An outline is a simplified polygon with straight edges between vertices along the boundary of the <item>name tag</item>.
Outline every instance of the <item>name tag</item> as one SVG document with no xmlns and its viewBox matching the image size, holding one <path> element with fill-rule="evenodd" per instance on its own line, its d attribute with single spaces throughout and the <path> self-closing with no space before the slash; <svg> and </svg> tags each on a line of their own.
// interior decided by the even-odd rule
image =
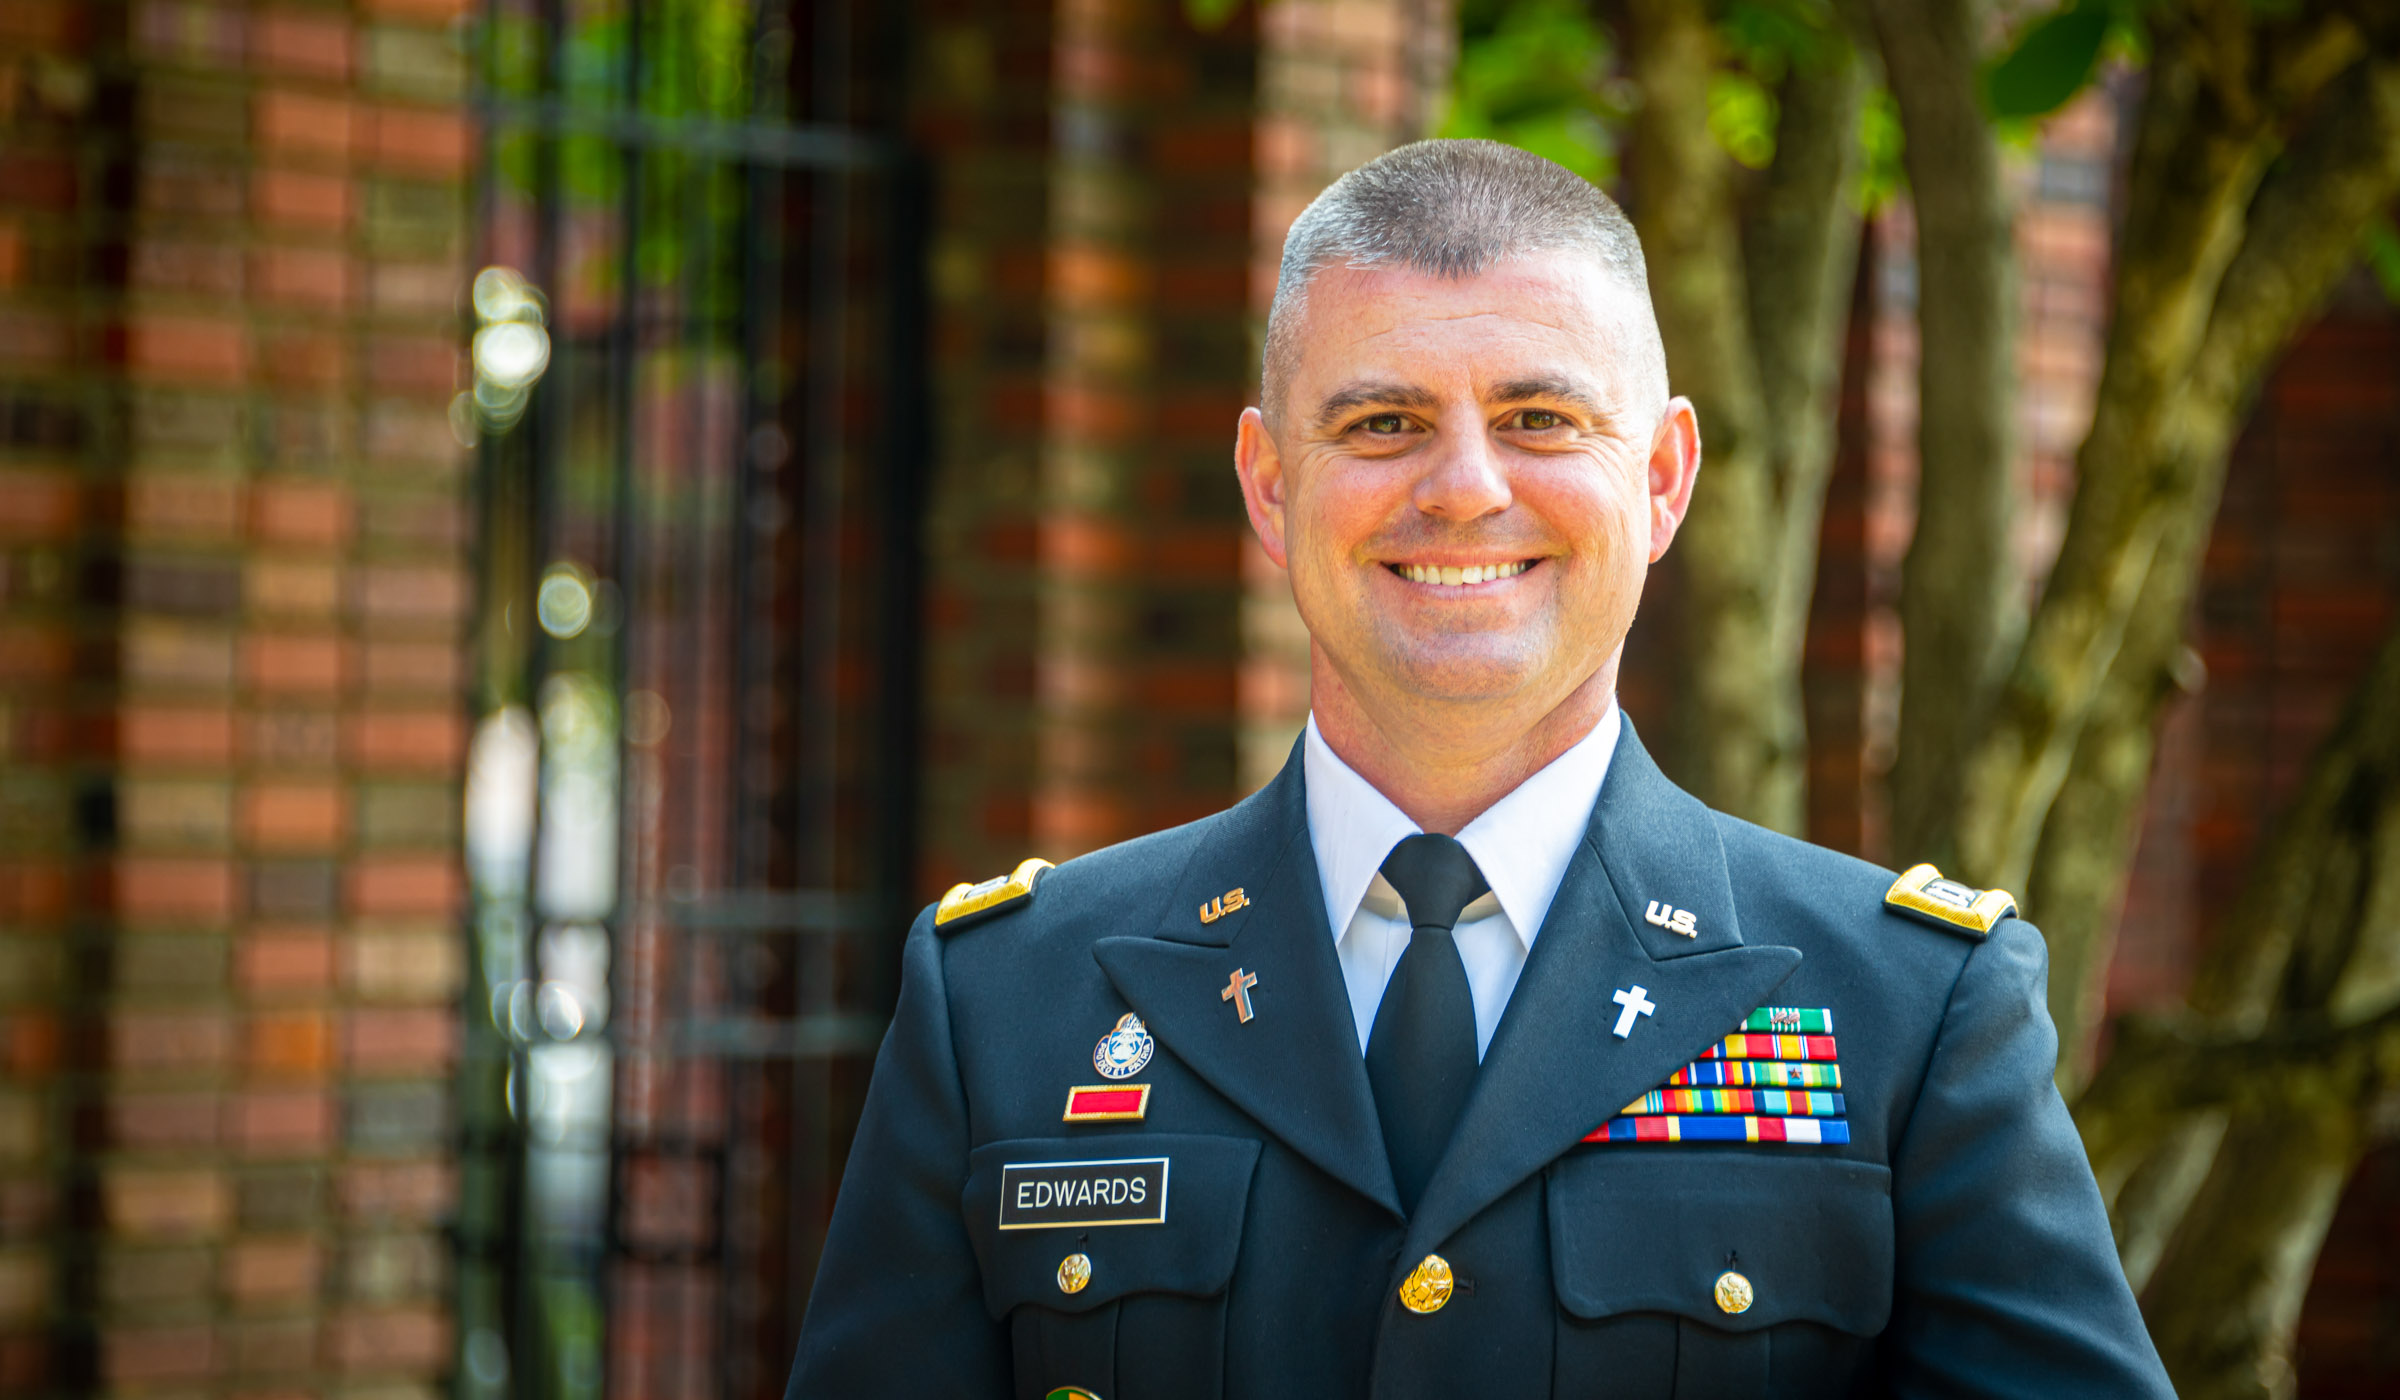
<svg viewBox="0 0 2400 1400">
<path fill-rule="evenodd" d="M 1150 1158 L 1055 1163 L 1003 1164 L 998 1228 L 1004 1230 L 1165 1223 L 1169 1158 Z"/>
</svg>

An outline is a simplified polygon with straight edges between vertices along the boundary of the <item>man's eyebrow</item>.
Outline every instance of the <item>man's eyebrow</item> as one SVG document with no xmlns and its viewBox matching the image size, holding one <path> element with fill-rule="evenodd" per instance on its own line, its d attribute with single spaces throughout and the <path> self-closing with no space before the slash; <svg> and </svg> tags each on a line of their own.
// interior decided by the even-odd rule
<svg viewBox="0 0 2400 1400">
<path fill-rule="evenodd" d="M 1396 407 L 1430 411 L 1439 404 L 1436 395 L 1424 387 L 1393 382 L 1356 381 L 1333 392 L 1321 402 L 1314 416 L 1316 425 L 1321 428 L 1328 427 L 1343 414 L 1362 407 Z"/>
<path fill-rule="evenodd" d="M 1510 404 L 1544 400 L 1571 405 L 1592 418 L 1605 420 L 1614 416 L 1594 395 L 1573 381 L 1557 376 L 1534 376 L 1505 382 L 1492 389 L 1486 401 L 1497 404 Z"/>
</svg>

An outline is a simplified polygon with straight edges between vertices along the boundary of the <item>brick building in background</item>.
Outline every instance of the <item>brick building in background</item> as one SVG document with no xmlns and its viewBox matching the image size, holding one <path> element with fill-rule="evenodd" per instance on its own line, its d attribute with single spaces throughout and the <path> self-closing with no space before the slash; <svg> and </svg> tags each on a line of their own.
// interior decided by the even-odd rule
<svg viewBox="0 0 2400 1400">
<path fill-rule="evenodd" d="M 1446 0 L 1271 0 L 1203 25 L 1180 0 L 920 0 L 892 20 L 861 0 L 649 0 L 631 44 L 605 37 L 621 5 L 458 0 L 9 0 L 0 6 L 0 1393 L 219 1396 L 776 1395 L 889 982 L 894 911 L 1037 854 L 1057 859 L 1219 808 L 1274 771 L 1307 709 L 1306 648 L 1285 584 L 1246 532 L 1229 459 L 1285 225 L 1330 177 L 1429 128 L 1451 63 Z M 2281 371 L 2237 457 L 2199 614 L 2210 685 L 2172 719 L 2111 997 L 2125 1006 L 2174 995 L 2193 946 L 2400 592 L 2400 319 L 2351 287 Z M 1904 214 L 1869 238 L 1808 646 L 1813 834 L 1888 859 L 1875 793 L 1898 667 L 1890 605 L 1913 503 L 1913 279 Z M 2031 577 L 2054 549 L 2102 334 L 2113 122 L 2087 101 L 2025 163 L 2021 554 Z M 554 719 L 545 678 L 582 678 L 610 757 L 606 841 L 622 908 L 582 922 L 498 906 L 459 861 L 469 735 L 540 734 Z M 2361 1172 L 2303 1328 L 2303 1395 L 2363 1394 L 2394 1369 L 2400 1293 L 2371 1243 L 2400 1210 L 2391 1150 Z M 470 278 L 490 260 L 523 267 L 547 292 L 557 359 L 523 424 L 461 448 Z M 612 1060 L 592 1131 L 599 1195 L 556 1210 L 535 1070 L 604 1027 Z M 490 17 L 529 77 L 475 114 L 473 37 Z M 758 60 L 732 108 L 658 89 L 731 53 Z M 585 584 L 591 630 L 530 621 L 553 578 Z M 737 276 L 765 316 L 722 306 L 711 279 Z"/>
<path fill-rule="evenodd" d="M 355 8 L 10 0 L 0 18 L 0 917 L 0 1392 L 252 1394 L 427 1387 L 450 1368 L 445 1225 L 452 1203 L 450 1079 L 458 1022 L 457 774 L 462 755 L 468 465 L 445 420 L 459 348 L 454 305 L 469 246 L 464 190 L 473 153 L 449 2 L 384 0 Z"/>
</svg>

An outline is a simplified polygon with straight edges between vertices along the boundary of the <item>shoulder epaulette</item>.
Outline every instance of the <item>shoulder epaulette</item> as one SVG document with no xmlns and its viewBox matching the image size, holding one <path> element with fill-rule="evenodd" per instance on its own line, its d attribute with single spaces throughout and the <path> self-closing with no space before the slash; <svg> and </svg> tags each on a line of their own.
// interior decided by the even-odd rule
<svg viewBox="0 0 2400 1400">
<path fill-rule="evenodd" d="M 1038 858 L 1029 858 L 1019 864 L 1011 874 L 970 885 L 963 882 L 952 887 L 939 901 L 934 920 L 936 928 L 950 931 L 983 918 L 1005 911 L 1029 900 L 1042 873 L 1054 867 L 1051 862 Z"/>
<path fill-rule="evenodd" d="M 1989 935 L 2000 920 L 2016 914 L 2016 901 L 2004 890 L 1978 890 L 1946 878 L 1931 864 L 1921 863 L 1907 870 L 1893 883 L 1885 897 L 1886 907 L 1979 940 Z"/>
</svg>

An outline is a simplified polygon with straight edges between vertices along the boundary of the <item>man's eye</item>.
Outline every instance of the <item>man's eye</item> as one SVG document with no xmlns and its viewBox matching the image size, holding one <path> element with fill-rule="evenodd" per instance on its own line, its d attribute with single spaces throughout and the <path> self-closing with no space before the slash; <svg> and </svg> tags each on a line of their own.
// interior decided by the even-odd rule
<svg viewBox="0 0 2400 1400">
<path fill-rule="evenodd" d="M 1547 431 L 1564 425 L 1563 416 L 1554 412 L 1542 410 L 1524 410 L 1518 416 L 1518 428 L 1529 431 Z"/>
<path fill-rule="evenodd" d="M 1362 420 L 1358 426 L 1365 432 L 1375 435 L 1395 435 L 1406 431 L 1407 425 L 1405 418 L 1398 414 L 1378 414 Z"/>
</svg>

